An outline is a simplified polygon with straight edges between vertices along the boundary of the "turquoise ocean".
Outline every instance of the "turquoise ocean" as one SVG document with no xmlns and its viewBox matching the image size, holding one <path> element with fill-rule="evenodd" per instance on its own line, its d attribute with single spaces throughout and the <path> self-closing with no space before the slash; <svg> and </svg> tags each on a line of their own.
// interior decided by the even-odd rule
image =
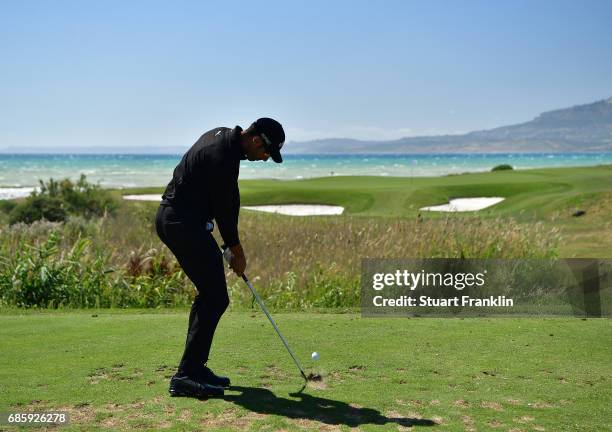
<svg viewBox="0 0 612 432">
<path fill-rule="evenodd" d="M 499 164 L 510 164 L 516 169 L 551 167 L 592 166 L 612 163 L 612 153 L 544 153 L 530 154 L 509 153 L 505 154 L 383 154 L 323 155 L 286 155 L 284 163 L 241 161 L 240 179 L 278 179 L 289 180 L 328 176 L 366 175 L 377 176 L 438 176 L 471 172 L 485 172 Z M 83 173 L 87 179 L 104 187 L 116 188 L 150 186 L 164 186 L 170 179 L 174 168 L 181 158 L 180 154 L 162 155 L 93 154 L 0 154 L 0 199 L 23 195 L 37 185 L 39 179 L 56 179 L 67 178 L 76 179 Z"/>
</svg>

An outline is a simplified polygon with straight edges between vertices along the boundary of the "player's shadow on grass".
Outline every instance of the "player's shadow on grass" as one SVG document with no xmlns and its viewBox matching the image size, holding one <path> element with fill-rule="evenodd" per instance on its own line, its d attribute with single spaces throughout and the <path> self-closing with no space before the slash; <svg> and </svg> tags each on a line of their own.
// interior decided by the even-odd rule
<svg viewBox="0 0 612 432">
<path fill-rule="evenodd" d="M 299 392 L 290 394 L 290 396 L 299 398 L 299 400 L 290 399 L 279 397 L 268 389 L 236 386 L 232 386 L 230 391 L 242 392 L 237 395 L 226 394 L 223 399 L 241 406 L 248 410 L 262 414 L 269 414 L 278 415 L 293 419 L 308 419 L 332 425 L 338 425 L 342 424 L 353 427 L 365 424 L 383 425 L 392 422 L 405 427 L 415 426 L 432 426 L 437 424 L 433 420 L 423 419 L 385 416 L 375 409 L 353 407 L 346 403 L 330 399 L 318 397 Z"/>
</svg>

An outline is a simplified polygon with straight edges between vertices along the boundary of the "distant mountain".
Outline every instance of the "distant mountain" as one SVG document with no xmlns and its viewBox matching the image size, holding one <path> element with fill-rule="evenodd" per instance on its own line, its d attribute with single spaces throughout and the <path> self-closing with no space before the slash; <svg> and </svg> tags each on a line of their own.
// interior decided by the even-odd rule
<svg viewBox="0 0 612 432">
<path fill-rule="evenodd" d="M 403 138 L 391 141 L 366 141 L 342 138 L 324 139 L 302 142 L 288 142 L 282 152 L 291 154 L 374 153 L 489 153 L 512 152 L 612 152 L 612 97 L 594 103 L 546 112 L 529 122 L 459 135 L 426 136 Z M 70 147 L 58 148 L 30 147 L 8 147 L 0 148 L 0 153 L 68 153 L 91 154 L 183 154 L 189 146 L 165 147 L 109 147 Z"/>
<path fill-rule="evenodd" d="M 290 142 L 285 148 L 286 153 L 305 153 L 314 154 L 337 153 L 458 153 L 472 152 L 479 153 L 522 152 L 612 152 L 612 98 L 592 103 L 543 113 L 530 122 L 459 135 L 451 135 L 412 137 L 389 141 L 364 141 L 349 139 L 325 139 L 302 142 Z"/>
</svg>

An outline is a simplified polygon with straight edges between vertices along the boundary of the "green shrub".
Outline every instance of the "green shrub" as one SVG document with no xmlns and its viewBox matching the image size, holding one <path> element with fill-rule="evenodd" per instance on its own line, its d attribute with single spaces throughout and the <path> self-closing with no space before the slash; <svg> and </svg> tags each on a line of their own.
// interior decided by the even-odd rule
<svg viewBox="0 0 612 432">
<path fill-rule="evenodd" d="M 9 223 L 14 224 L 19 222 L 28 223 L 28 224 L 38 220 L 45 219 L 49 221 L 62 221 L 66 220 L 67 214 L 64 203 L 58 197 L 42 195 L 31 195 L 24 201 L 16 205 L 9 214 Z"/>
<path fill-rule="evenodd" d="M 29 308 L 89 307 L 164 307 L 190 304 L 194 290 L 182 271 L 170 265 L 164 253 L 156 249 L 150 249 L 145 252 L 139 250 L 130 255 L 132 260 L 124 266 L 113 265 L 108 253 L 98 253 L 92 246 L 92 239 L 79 237 L 66 243 L 64 233 L 67 224 L 42 221 L 30 225 L 18 224 L 4 230 L 0 229 L 2 235 L 0 245 L 0 304 Z M 139 266 L 132 265 L 137 259 Z"/>
<path fill-rule="evenodd" d="M 18 222 L 31 223 L 36 220 L 45 219 L 51 221 L 65 221 L 68 214 L 81 216 L 88 218 L 95 216 L 101 216 L 107 213 L 113 214 L 118 207 L 118 203 L 109 193 L 98 186 L 87 182 L 86 176 L 82 174 L 79 180 L 75 183 L 66 178 L 58 182 L 51 178 L 47 183 L 39 179 L 40 191 L 34 191 L 22 202 L 14 206 L 10 212 L 9 223 L 13 224 Z"/>
<path fill-rule="evenodd" d="M 7 213 L 7 214 L 11 212 L 13 208 L 18 204 L 15 200 L 0 200 L 0 211 Z"/>
<path fill-rule="evenodd" d="M 492 172 L 498 171 L 513 170 L 513 168 L 511 165 L 507 164 L 501 164 L 496 166 L 491 169 Z"/>
<path fill-rule="evenodd" d="M 86 177 L 83 173 L 79 180 L 73 184 L 69 179 L 65 179 L 59 182 L 59 195 L 68 207 L 68 211 L 72 214 L 77 214 L 85 217 L 100 216 L 107 212 L 113 214 L 119 205 L 108 192 L 104 190 L 98 185 L 91 184 L 86 181 Z M 41 194 L 44 190 L 44 188 L 51 185 L 52 180 L 51 178 L 49 184 L 45 185 L 41 181 Z"/>
</svg>

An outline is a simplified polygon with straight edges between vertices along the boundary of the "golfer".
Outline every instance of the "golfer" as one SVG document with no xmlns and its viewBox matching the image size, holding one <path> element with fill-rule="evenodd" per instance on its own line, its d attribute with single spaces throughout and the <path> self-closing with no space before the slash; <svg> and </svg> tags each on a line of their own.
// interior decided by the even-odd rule
<svg viewBox="0 0 612 432">
<path fill-rule="evenodd" d="M 197 293 L 190 311 L 185 349 L 176 373 L 171 379 L 169 391 L 172 396 L 210 397 L 224 395 L 224 388 L 230 386 L 230 379 L 214 373 L 206 366 L 216 326 L 229 304 L 222 254 L 211 232 L 215 221 L 225 246 L 230 248 L 233 256 L 229 265 L 239 277 L 245 272 L 246 258 L 238 235 L 238 219 L 240 203 L 238 181 L 240 160 L 266 161 L 271 157 L 277 164 L 282 162 L 280 151 L 286 138 L 281 123 L 269 118 L 260 118 L 245 130 L 238 126 L 232 129 L 222 127 L 211 130 L 202 135 L 183 157 L 174 170 L 172 179 L 164 192 L 156 217 L 156 229 L 160 238 L 173 253 L 185 273 L 196 287 Z"/>
</svg>

